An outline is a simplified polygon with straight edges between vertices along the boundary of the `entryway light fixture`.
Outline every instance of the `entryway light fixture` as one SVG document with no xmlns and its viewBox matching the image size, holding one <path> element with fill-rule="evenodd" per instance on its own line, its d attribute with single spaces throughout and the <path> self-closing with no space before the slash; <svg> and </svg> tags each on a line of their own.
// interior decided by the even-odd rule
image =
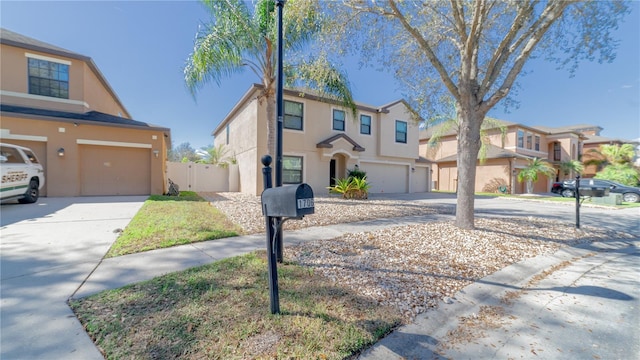
<svg viewBox="0 0 640 360">
<path fill-rule="evenodd" d="M 159 156 L 159 152 L 158 150 L 154 150 L 153 153 L 156 158 L 160 157 Z"/>
<path fill-rule="evenodd" d="M 65 154 L 65 149 L 61 147 L 60 149 L 59 147 L 57 154 L 58 152 L 58 156 L 63 157 Z"/>
</svg>

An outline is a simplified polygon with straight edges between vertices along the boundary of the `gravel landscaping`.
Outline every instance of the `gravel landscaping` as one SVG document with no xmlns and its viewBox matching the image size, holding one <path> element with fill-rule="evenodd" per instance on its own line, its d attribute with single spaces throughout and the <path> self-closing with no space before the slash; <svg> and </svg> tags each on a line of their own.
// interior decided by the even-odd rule
<svg viewBox="0 0 640 360">
<path fill-rule="evenodd" d="M 476 229 L 469 231 L 458 229 L 452 221 L 430 222 L 418 225 L 399 226 L 368 232 L 351 233 L 331 240 L 306 242 L 298 246 L 285 246 L 285 258 L 310 267 L 337 284 L 341 284 L 381 304 L 394 306 L 402 312 L 408 321 L 442 301 L 451 302 L 455 293 L 471 283 L 516 262 L 543 254 L 551 254 L 563 246 L 619 238 L 633 238 L 628 234 L 586 226 L 577 231 L 571 224 L 552 220 L 532 217 L 506 218 L 476 218 Z M 316 202 L 314 215 L 307 216 L 301 221 L 286 223 L 286 228 L 291 229 L 375 219 L 451 212 L 451 208 L 435 208 L 416 201 L 372 200 L 358 201 L 318 197 Z M 264 221 L 260 209 L 260 198 L 238 193 L 200 194 L 228 216 L 230 220 L 242 226 L 246 233 L 264 232 Z"/>
</svg>

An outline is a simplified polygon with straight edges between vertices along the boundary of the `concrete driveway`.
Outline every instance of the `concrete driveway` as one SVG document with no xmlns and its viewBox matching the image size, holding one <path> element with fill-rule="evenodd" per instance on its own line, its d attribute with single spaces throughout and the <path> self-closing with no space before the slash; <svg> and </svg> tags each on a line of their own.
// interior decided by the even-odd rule
<svg viewBox="0 0 640 360">
<path fill-rule="evenodd" d="M 147 196 L 121 197 L 41 198 L 36 203 L 26 205 L 11 203 L 1 205 L 0 230 L 1 237 L 0 248 L 0 359 L 103 359 L 65 302 L 69 298 L 98 264 L 117 236 L 117 229 L 123 229 L 145 201 Z"/>
</svg>

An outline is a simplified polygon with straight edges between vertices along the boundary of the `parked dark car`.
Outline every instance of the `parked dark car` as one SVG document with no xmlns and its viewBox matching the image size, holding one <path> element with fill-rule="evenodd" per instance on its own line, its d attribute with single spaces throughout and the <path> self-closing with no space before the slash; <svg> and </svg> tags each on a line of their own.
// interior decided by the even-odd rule
<svg viewBox="0 0 640 360">
<path fill-rule="evenodd" d="M 625 202 L 640 202 L 640 188 L 624 185 L 613 181 L 593 178 L 580 179 L 580 187 L 590 187 L 609 188 L 609 192 L 622 194 L 622 200 Z M 565 180 L 567 181 L 553 183 L 551 190 L 554 193 L 560 194 L 564 197 L 575 197 L 575 180 Z"/>
</svg>

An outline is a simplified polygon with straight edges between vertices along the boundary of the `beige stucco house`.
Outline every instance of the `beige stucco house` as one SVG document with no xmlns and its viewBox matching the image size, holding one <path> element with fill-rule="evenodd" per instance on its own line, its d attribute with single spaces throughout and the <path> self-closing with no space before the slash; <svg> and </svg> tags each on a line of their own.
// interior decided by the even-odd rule
<svg viewBox="0 0 640 360">
<path fill-rule="evenodd" d="M 122 195 L 162 194 L 166 191 L 165 170 L 167 149 L 170 143 L 170 129 L 134 120 L 91 58 L 16 33 L 2 28 L 0 34 L 0 98 L 0 141 L 28 147 L 34 151 L 45 169 L 46 183 L 40 195 L 53 196 Z"/>
<path fill-rule="evenodd" d="M 326 194 L 334 178 L 345 178 L 349 170 L 357 168 L 367 173 L 367 178 L 371 185 L 370 193 L 408 193 L 429 191 L 431 163 L 418 155 L 418 124 L 402 100 L 378 107 L 361 104 L 357 104 L 357 114 L 355 120 L 349 110 L 332 101 L 304 92 L 284 90 L 283 171 L 283 184 L 308 183 L 316 194 Z M 258 98 L 263 86 L 254 83 L 213 132 L 215 146 L 224 145 L 237 160 L 239 176 L 239 188 L 241 192 L 257 195 L 263 191 L 263 181 L 261 157 L 267 153 L 267 136 L 266 103 Z"/>
<path fill-rule="evenodd" d="M 525 184 L 517 182 L 517 176 L 520 170 L 527 166 L 529 160 L 535 157 L 548 160 L 558 170 L 560 162 L 571 160 L 580 160 L 583 151 L 584 141 L 588 138 L 582 133 L 594 125 L 579 125 L 555 128 L 539 126 L 530 126 L 496 119 L 496 124 L 494 128 L 486 130 L 486 137 L 489 141 L 483 162 L 478 161 L 475 188 L 476 192 L 496 192 L 501 190 L 516 194 L 525 193 Z M 430 146 L 429 141 L 433 135 L 441 132 L 438 125 L 420 132 L 420 154 L 434 162 L 434 188 L 443 191 L 455 191 L 457 187 L 457 142 L 455 130 L 443 133 L 437 146 Z M 550 177 L 540 176 L 533 189 L 534 193 L 549 192 L 553 181 L 575 176 L 575 174 L 562 174 L 557 170 L 555 176 Z"/>
</svg>

